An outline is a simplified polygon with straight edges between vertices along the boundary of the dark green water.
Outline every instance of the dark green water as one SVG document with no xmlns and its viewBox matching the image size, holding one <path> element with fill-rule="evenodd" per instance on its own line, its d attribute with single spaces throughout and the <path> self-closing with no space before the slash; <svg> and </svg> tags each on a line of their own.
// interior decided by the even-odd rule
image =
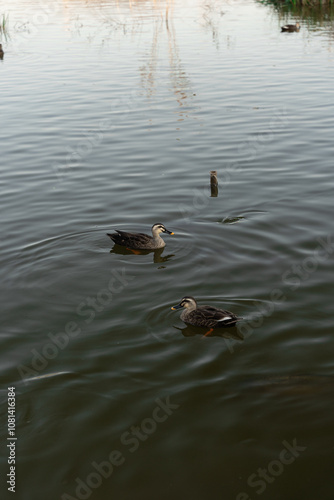
<svg viewBox="0 0 334 500">
<path fill-rule="evenodd" d="M 192 499 L 332 500 L 334 352 L 332 286 L 334 276 L 333 193 L 334 68 L 332 23 L 303 24 L 300 33 L 280 34 L 280 24 L 298 19 L 281 17 L 273 8 L 247 0 L 239 2 L 162 2 L 59 1 L 46 4 L 25 0 L 3 2 L 2 10 L 9 13 L 9 28 L 2 42 L 5 55 L 0 64 L 2 133 L 1 150 L 1 249 L 2 317 L 1 340 L 1 497 L 26 500 L 91 499 L 97 500 Z M 199 301 L 228 309 L 245 319 L 237 328 L 224 331 L 225 335 L 202 338 L 204 331 L 186 327 L 170 308 L 185 295 L 194 295 Z M 134 255 L 115 251 L 105 233 L 117 228 L 148 233 L 154 222 L 163 222 L 175 235 L 165 237 L 166 247 L 161 254 Z M 16 495 L 8 491 L 7 387 L 16 388 Z M 218 170 L 219 196 L 210 197 L 209 170 Z"/>
</svg>

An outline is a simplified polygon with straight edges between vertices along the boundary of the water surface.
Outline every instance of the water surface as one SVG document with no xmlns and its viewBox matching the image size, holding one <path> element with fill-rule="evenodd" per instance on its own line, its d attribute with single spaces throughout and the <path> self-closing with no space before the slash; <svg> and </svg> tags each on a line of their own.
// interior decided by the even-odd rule
<svg viewBox="0 0 334 500">
<path fill-rule="evenodd" d="M 3 289 L 1 344 L 1 421 L 7 418 L 7 386 L 17 387 L 17 498 L 38 500 L 79 498 L 160 499 L 285 499 L 333 499 L 331 475 L 334 438 L 332 422 L 334 373 L 331 286 L 333 279 L 333 32 L 330 19 L 305 20 L 299 33 L 281 33 L 279 25 L 299 19 L 252 0 L 232 1 L 58 1 L 49 6 L 27 0 L 3 1 L 3 10 L 9 13 L 9 28 L 2 40 L 5 56 L 0 62 L 2 129 L 1 171 L 2 239 L 0 275 Z M 199 301 L 228 309 L 245 318 L 238 328 L 204 339 L 202 330 L 186 327 L 170 308 L 185 295 L 194 295 Z M 163 222 L 176 236 L 165 237 L 166 247 L 162 253 L 137 255 L 115 250 L 105 233 L 117 228 L 148 233 L 154 222 Z M 209 170 L 218 170 L 219 196 L 210 197 Z M 1 461 L 4 478 L 7 471 L 6 429 L 3 425 Z M 259 476 L 259 469 L 267 469 L 269 480 Z M 3 480 L 2 490 L 11 498 Z"/>
</svg>

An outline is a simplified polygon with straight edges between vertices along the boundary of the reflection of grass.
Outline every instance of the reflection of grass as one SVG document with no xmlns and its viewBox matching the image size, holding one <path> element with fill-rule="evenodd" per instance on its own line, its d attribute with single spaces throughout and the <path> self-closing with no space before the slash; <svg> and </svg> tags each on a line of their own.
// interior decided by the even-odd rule
<svg viewBox="0 0 334 500">
<path fill-rule="evenodd" d="M 295 6 L 312 7 L 326 5 L 332 5 L 334 4 L 334 0 L 269 0 L 262 2 L 265 3 L 271 3 L 282 6 Z"/>
<path fill-rule="evenodd" d="M 314 25 L 318 26 L 326 23 L 326 26 L 334 20 L 334 0 L 322 0 L 321 2 L 318 0 L 260 0 L 261 2 L 272 6 L 279 13 L 279 17 L 282 22 L 286 23 L 291 15 L 293 15 L 295 19 L 302 19 L 304 24 L 307 22 L 308 25 Z"/>
<path fill-rule="evenodd" d="M 5 37 L 8 33 L 8 15 L 4 14 L 1 14 L 0 17 L 0 34 L 3 34 Z"/>
</svg>

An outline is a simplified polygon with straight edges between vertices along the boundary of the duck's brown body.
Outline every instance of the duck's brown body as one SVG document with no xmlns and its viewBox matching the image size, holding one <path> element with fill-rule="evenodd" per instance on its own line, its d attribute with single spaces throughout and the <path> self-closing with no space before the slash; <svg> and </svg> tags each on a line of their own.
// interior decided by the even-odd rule
<svg viewBox="0 0 334 500">
<path fill-rule="evenodd" d="M 175 234 L 167 230 L 163 224 L 158 223 L 152 226 L 152 236 L 142 233 L 131 233 L 123 231 L 117 230 L 116 229 L 116 233 L 106 233 L 117 245 L 123 246 L 130 249 L 137 250 L 154 250 L 165 247 L 165 241 L 160 237 L 160 233 Z"/>
<path fill-rule="evenodd" d="M 184 310 L 181 314 L 180 318 L 186 323 L 190 324 L 194 326 L 201 326 L 211 328 L 221 328 L 235 325 L 239 318 L 234 314 L 229 311 L 220 309 L 207 305 L 197 306 L 196 310 L 190 311 Z"/>
<path fill-rule="evenodd" d="M 297 22 L 295 25 L 291 24 L 287 24 L 281 27 L 281 31 L 284 32 L 298 32 L 300 29 L 300 24 Z"/>
</svg>

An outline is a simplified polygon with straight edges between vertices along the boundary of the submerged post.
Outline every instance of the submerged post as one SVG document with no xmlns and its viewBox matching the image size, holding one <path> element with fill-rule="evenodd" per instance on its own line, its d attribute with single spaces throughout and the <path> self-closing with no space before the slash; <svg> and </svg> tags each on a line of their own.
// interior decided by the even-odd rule
<svg viewBox="0 0 334 500">
<path fill-rule="evenodd" d="M 211 193 L 211 197 L 217 197 L 218 195 L 218 184 L 217 171 L 210 171 L 210 179 Z"/>
</svg>

